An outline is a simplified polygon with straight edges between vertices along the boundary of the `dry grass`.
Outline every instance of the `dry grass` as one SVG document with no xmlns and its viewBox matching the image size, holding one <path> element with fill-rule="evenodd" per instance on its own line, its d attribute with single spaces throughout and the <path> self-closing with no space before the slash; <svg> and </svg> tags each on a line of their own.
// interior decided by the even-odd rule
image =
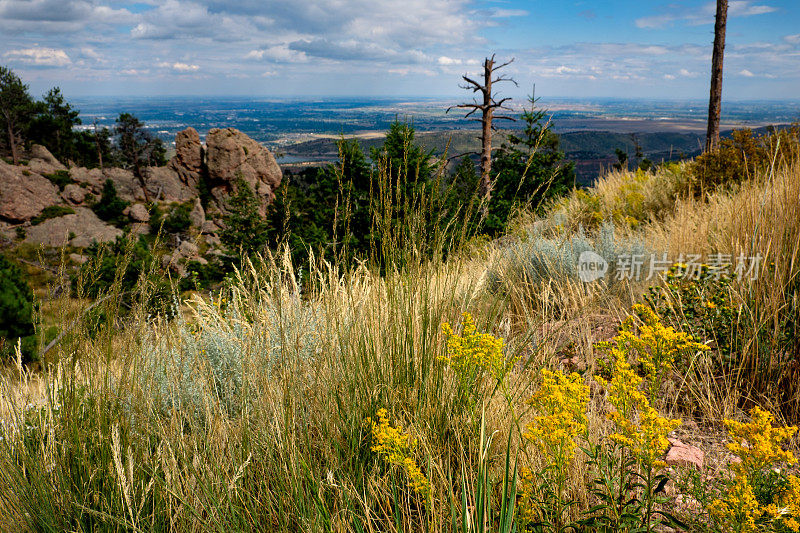
<svg viewBox="0 0 800 533">
<path fill-rule="evenodd" d="M 151 320 L 144 309 L 135 309 L 124 330 L 113 322 L 92 333 L 82 324 L 61 344 L 51 367 L 35 375 L 7 372 L 2 378 L 1 417 L 8 421 L 0 452 L 0 530 L 119 530 L 450 531 L 452 511 L 460 517 L 462 493 L 473 507 L 480 464 L 488 464 L 493 476 L 502 475 L 507 442 L 520 468 L 540 464 L 539 451 L 525 448 L 520 432 L 532 418 L 526 401 L 537 386 L 539 368 L 580 370 L 589 378 L 598 368 L 593 343 L 608 339 L 647 283 L 590 284 L 557 279 L 539 283 L 512 275 L 504 243 L 491 243 L 478 254 L 454 254 L 446 261 L 415 262 L 381 275 L 362 267 L 350 269 L 319 262 L 301 285 L 286 253 L 243 268 L 236 281 L 213 301 L 196 295 L 174 322 Z M 798 305 L 786 288 L 798 283 L 797 251 L 800 247 L 800 166 L 778 167 L 772 175 L 702 201 L 678 196 L 684 180 L 679 166 L 653 175 L 611 174 L 589 193 L 600 199 L 601 215 L 620 213 L 638 220 L 617 238 L 642 240 L 650 250 L 763 254 L 774 266 L 757 280 L 732 287 L 740 306 L 742 330 L 760 333 L 741 345 L 740 365 L 727 376 L 704 375 L 702 367 L 666 394 L 691 394 L 695 409 L 713 423 L 742 407 L 742 400 L 765 401 L 777 398 L 785 413 L 797 412 L 800 395 L 796 387 L 777 397 L 769 384 L 780 373 L 782 387 L 797 375 L 786 366 L 790 355 L 773 351 L 786 344 L 768 344 Z M 471 400 L 466 402 L 455 374 L 438 359 L 445 352 L 441 323 L 457 324 L 465 310 L 477 317 L 478 329 L 506 339 L 508 355 L 521 358 L 505 382 L 507 395 L 488 379 L 470 389 Z M 370 453 L 368 420 L 381 408 L 419 440 L 415 460 L 432 483 L 432 504 L 426 508 L 405 486 L 405 479 Z M 577 192 L 535 228 L 563 232 L 594 216 Z M 570 511 L 575 516 L 593 503 L 585 482 L 593 473 L 586 461 L 576 461 L 570 471 L 568 493 L 579 504 Z M 601 394 L 594 385 L 588 420 L 590 442 L 600 442 L 609 429 Z M 481 419 L 494 437 L 488 455 L 482 460 Z M 504 278 L 499 289 L 489 281 L 490 270 Z M 75 317 L 74 309 L 65 301 L 64 317 Z"/>
</svg>

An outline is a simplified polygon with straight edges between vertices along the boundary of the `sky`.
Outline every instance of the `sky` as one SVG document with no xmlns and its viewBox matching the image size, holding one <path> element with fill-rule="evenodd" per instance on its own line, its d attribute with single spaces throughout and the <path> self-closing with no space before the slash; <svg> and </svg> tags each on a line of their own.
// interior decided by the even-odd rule
<svg viewBox="0 0 800 533">
<path fill-rule="evenodd" d="M 516 97 L 529 93 L 534 84 L 538 96 L 707 99 L 715 1 L 590 0 L 177 0 L 132 2 L 116 0 L 0 0 L 0 63 L 14 69 L 37 96 L 56 85 L 68 96 L 246 95 L 270 98 L 344 96 L 405 97 L 459 97 L 460 76 L 476 74 L 484 57 L 494 54 L 502 62 L 515 59 L 504 71 L 519 83 L 519 88 L 507 83 L 502 93 Z M 800 0 L 730 0 L 722 94 L 729 99 L 800 99 Z"/>
</svg>

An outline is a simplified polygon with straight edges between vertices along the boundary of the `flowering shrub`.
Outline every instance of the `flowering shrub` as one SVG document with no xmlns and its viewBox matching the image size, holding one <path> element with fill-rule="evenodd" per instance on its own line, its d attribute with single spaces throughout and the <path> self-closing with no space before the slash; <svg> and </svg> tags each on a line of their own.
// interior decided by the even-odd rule
<svg viewBox="0 0 800 533">
<path fill-rule="evenodd" d="M 677 263 L 666 272 L 663 286 L 649 287 L 649 294 L 645 297 L 648 303 L 657 313 L 674 326 L 689 332 L 697 338 L 713 341 L 717 349 L 725 360 L 730 360 L 736 326 L 737 314 L 731 299 L 729 288 L 732 280 L 730 276 L 703 263 L 691 276 L 687 264 Z"/>
<path fill-rule="evenodd" d="M 586 409 L 589 398 L 589 390 L 582 377 L 576 373 L 566 375 L 560 372 L 553 372 L 543 369 L 541 373 L 543 381 L 539 388 L 529 401 L 537 414 L 524 436 L 542 452 L 548 463 L 564 467 L 573 459 L 577 437 L 586 437 L 587 425 Z"/>
<path fill-rule="evenodd" d="M 652 405 L 664 377 L 671 368 L 676 356 L 684 351 L 703 349 L 686 334 L 663 326 L 655 313 L 645 306 L 636 305 L 633 314 L 624 321 L 620 332 L 612 341 L 595 345 L 601 351 L 605 351 L 610 359 L 607 363 L 608 379 L 596 375 L 597 382 L 605 388 L 608 401 L 612 408 L 607 416 L 614 425 L 614 431 L 608 438 L 613 444 L 609 450 L 598 444 L 590 455 L 590 463 L 598 468 L 598 476 L 594 482 L 594 493 L 601 503 L 596 507 L 604 512 L 583 522 L 585 526 L 615 530 L 631 528 L 649 531 L 661 521 L 655 515 L 655 505 L 663 501 L 658 495 L 668 481 L 667 475 L 661 472 L 666 465 L 660 458 L 670 446 L 666 436 L 681 424 L 680 420 L 662 417 Z M 644 378 L 638 375 L 630 363 L 630 359 L 637 360 Z M 669 522 L 676 521 L 669 513 L 658 511 Z M 646 379 L 649 396 L 642 391 Z"/>
<path fill-rule="evenodd" d="M 504 352 L 504 340 L 487 333 L 478 333 L 472 316 L 465 312 L 462 316 L 462 335 L 457 335 L 453 330 L 449 323 L 442 324 L 443 333 L 447 336 L 447 355 L 438 357 L 442 361 L 448 363 L 460 377 L 463 383 L 471 385 L 485 374 L 489 374 L 498 381 L 502 381 L 507 373 L 514 364 L 514 360 L 506 360 Z"/>
<path fill-rule="evenodd" d="M 586 410 L 589 399 L 589 390 L 582 377 L 576 373 L 568 375 L 543 369 L 541 373 L 543 382 L 530 400 L 536 415 L 523 436 L 542 454 L 546 465 L 536 474 L 527 469 L 523 470 L 520 488 L 520 518 L 523 523 L 548 523 L 556 530 L 560 530 L 564 521 L 564 512 L 571 503 L 564 493 L 565 484 L 569 465 L 574 457 L 577 446 L 576 440 L 580 437 L 586 438 L 587 430 Z"/>
<path fill-rule="evenodd" d="M 706 345 L 695 342 L 691 335 L 663 325 L 654 311 L 648 306 L 637 304 L 633 307 L 635 315 L 628 316 L 622 324 L 619 334 L 610 342 L 597 343 L 595 347 L 609 354 L 615 367 L 615 374 L 628 372 L 627 359 L 632 355 L 638 363 L 641 372 L 646 379 L 650 404 L 654 404 L 661 385 L 679 357 L 710 349 Z M 640 380 L 634 385 L 638 386 Z"/>
<path fill-rule="evenodd" d="M 792 437 L 797 431 L 797 427 L 773 427 L 773 415 L 755 406 L 750 412 L 751 420 L 744 423 L 731 420 L 724 420 L 732 441 L 726 446 L 739 460 L 730 464 L 729 470 L 733 476 L 723 481 L 723 489 L 710 505 L 711 515 L 723 531 L 745 532 L 790 530 L 796 532 L 800 529 L 800 477 L 788 474 L 779 466 L 796 464 L 796 459 L 792 452 L 782 449 L 782 443 Z"/>
<path fill-rule="evenodd" d="M 401 468 L 405 471 L 408 481 L 408 487 L 414 492 L 425 498 L 426 504 L 431 494 L 430 483 L 418 466 L 413 457 L 417 442 L 411 435 L 404 433 L 401 426 L 393 427 L 389 423 L 386 409 L 380 408 L 377 414 L 378 418 L 377 422 L 368 417 L 367 421 L 371 424 L 371 432 L 373 444 L 371 450 L 383 458 L 387 463 Z"/>
<path fill-rule="evenodd" d="M 598 382 L 606 388 L 608 401 L 615 409 L 608 413 L 608 418 L 615 424 L 616 432 L 608 436 L 611 440 L 630 450 L 642 463 L 647 468 L 659 468 L 666 465 L 657 458 L 665 452 L 669 445 L 666 435 L 678 427 L 682 421 L 660 417 L 657 411 L 651 405 L 646 395 L 638 389 L 644 380 L 636 374 L 627 360 L 627 351 L 616 347 L 613 352 L 614 360 L 613 377 L 609 382 L 597 375 Z"/>
</svg>

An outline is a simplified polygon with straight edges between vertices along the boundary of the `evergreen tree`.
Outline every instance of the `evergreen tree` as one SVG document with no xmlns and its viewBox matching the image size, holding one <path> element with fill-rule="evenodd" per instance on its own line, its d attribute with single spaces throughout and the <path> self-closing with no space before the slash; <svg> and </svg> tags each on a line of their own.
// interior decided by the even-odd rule
<svg viewBox="0 0 800 533">
<path fill-rule="evenodd" d="M 225 244 L 230 254 L 240 254 L 244 256 L 251 256 L 259 252 L 263 251 L 268 241 L 268 231 L 269 227 L 266 221 L 259 211 L 259 202 L 254 192 L 244 179 L 238 178 L 235 185 L 236 193 L 229 199 L 228 212 L 223 218 L 225 227 L 220 234 L 221 242 Z"/>
<path fill-rule="evenodd" d="M 20 338 L 23 356 L 27 361 L 32 357 L 35 351 L 35 344 L 33 316 L 34 305 L 33 300 L 33 293 L 25 278 L 21 269 L 0 253 L 0 361 L 13 356 L 17 343 Z"/>
<path fill-rule="evenodd" d="M 165 156 L 166 152 L 162 141 L 145 129 L 145 125 L 134 115 L 127 113 L 121 113 L 117 119 L 114 131 L 116 146 L 119 153 L 120 161 L 124 168 L 131 169 L 141 185 L 146 201 L 150 201 L 147 185 L 147 166 L 163 166 L 166 162 Z"/>
<path fill-rule="evenodd" d="M 559 150 L 559 137 L 550 130 L 545 111 L 536 108 L 536 97 L 530 96 L 531 108 L 523 112 L 521 119 L 525 126 L 521 134 L 510 134 L 495 157 L 494 170 L 496 177 L 486 218 L 483 224 L 483 231 L 491 235 L 497 235 L 503 232 L 515 208 L 521 206 L 536 208 L 540 206 L 547 200 L 564 194 L 574 187 L 575 178 L 574 164 L 564 160 L 564 153 Z"/>
<path fill-rule="evenodd" d="M 29 140 L 45 146 L 59 160 L 65 162 L 71 159 L 78 159 L 76 140 L 77 135 L 74 131 L 74 126 L 80 125 L 79 111 L 73 108 L 65 99 L 60 89 L 57 87 L 52 89 L 47 93 L 42 101 L 36 104 L 37 114 L 30 123 Z"/>
<path fill-rule="evenodd" d="M 122 225 L 126 221 L 122 213 L 129 204 L 118 196 L 115 184 L 111 179 L 107 179 L 104 184 L 102 191 L 100 200 L 94 203 L 92 208 L 99 218 L 118 226 Z"/>
<path fill-rule="evenodd" d="M 29 94 L 27 85 L 9 68 L 0 65 L 0 127 L 2 127 L 2 136 L 10 152 L 14 164 L 19 164 L 20 154 L 30 122 L 35 110 L 35 105 Z"/>
</svg>

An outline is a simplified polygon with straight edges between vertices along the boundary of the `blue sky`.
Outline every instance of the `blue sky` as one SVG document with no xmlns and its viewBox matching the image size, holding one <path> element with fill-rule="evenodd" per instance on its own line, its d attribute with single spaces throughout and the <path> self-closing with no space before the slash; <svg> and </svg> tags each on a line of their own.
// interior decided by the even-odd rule
<svg viewBox="0 0 800 533">
<path fill-rule="evenodd" d="M 179 0 L 129 2 L 116 0 L 0 0 L 0 62 L 16 70 L 37 95 L 56 84 L 69 96 L 112 95 L 250 95 L 268 97 L 305 96 L 459 96 L 459 75 L 475 72 L 482 58 L 494 52 L 502 60 L 516 58 L 507 71 L 520 83 L 520 88 L 506 87 L 507 95 L 522 96 L 535 82 L 537 94 L 549 97 L 599 97 L 707 98 L 715 2 L 687 0 L 672 2 L 647 1 L 437 0 Z M 723 94 L 728 99 L 800 99 L 800 0 L 730 0 Z"/>
</svg>

